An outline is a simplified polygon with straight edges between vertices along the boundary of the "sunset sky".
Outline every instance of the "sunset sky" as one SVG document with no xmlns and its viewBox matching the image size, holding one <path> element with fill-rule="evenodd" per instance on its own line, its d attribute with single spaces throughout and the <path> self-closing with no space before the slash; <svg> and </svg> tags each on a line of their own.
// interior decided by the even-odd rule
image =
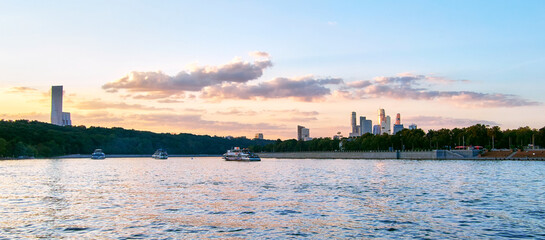
<svg viewBox="0 0 545 240">
<path fill-rule="evenodd" d="M 369 118 L 376 124 L 377 110 L 383 107 L 393 120 L 399 112 L 406 127 L 413 122 L 424 130 L 470 126 L 479 123 L 509 129 L 525 126 L 541 129 L 545 124 L 545 1 L 132 1 L 0 1 L 0 119 L 26 119 L 50 122 L 50 88 L 54 85 L 64 85 L 64 111 L 71 112 L 73 125 L 119 127 L 160 132 L 252 137 L 260 131 L 268 139 L 295 139 L 297 124 L 309 128 L 311 137 L 330 137 L 340 131 L 345 136 L 349 135 L 351 111 Z"/>
</svg>

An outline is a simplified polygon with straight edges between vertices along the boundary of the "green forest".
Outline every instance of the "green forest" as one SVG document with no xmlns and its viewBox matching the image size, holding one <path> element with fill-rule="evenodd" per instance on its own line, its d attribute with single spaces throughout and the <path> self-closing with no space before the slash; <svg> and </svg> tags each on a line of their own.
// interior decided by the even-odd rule
<svg viewBox="0 0 545 240">
<path fill-rule="evenodd" d="M 119 128 L 88 127 L 82 126 L 58 126 L 43 122 L 23 120 L 12 121 L 0 120 L 0 158 L 15 158 L 20 156 L 33 157 L 50 157 L 74 154 L 91 154 L 94 149 L 101 148 L 107 154 L 151 154 L 158 148 L 166 149 L 170 154 L 221 154 L 234 147 L 248 147 L 255 152 L 327 151 L 368 151 L 453 149 L 457 146 L 482 146 L 488 149 L 494 148 L 501 149 L 522 149 L 532 144 L 539 146 L 545 146 L 545 127 L 538 130 L 526 127 L 510 130 L 502 130 L 497 126 L 491 127 L 479 124 L 465 128 L 430 130 L 426 133 L 421 129 L 410 130 L 405 129 L 394 135 L 378 135 L 366 134 L 357 138 L 332 139 L 328 138 L 317 138 L 309 141 L 285 140 L 253 140 L 242 137 L 229 139 L 205 135 L 157 133 Z"/>
<path fill-rule="evenodd" d="M 0 158 L 15 158 L 20 156 L 31 157 L 50 157 L 74 154 L 91 154 L 95 149 L 100 148 L 107 154 L 153 154 L 157 148 L 166 149 L 169 154 L 221 154 L 234 147 L 244 147 L 265 145 L 274 142 L 269 140 L 253 140 L 242 137 L 228 139 L 221 137 L 204 136 L 182 133 L 178 134 L 156 133 L 145 131 L 129 130 L 121 128 L 111 128 L 76 126 L 58 126 L 43 122 L 23 120 L 10 121 L 0 120 Z"/>
<path fill-rule="evenodd" d="M 360 137 L 347 139 L 318 138 L 308 141 L 297 141 L 293 139 L 282 141 L 278 140 L 275 142 L 264 146 L 260 145 L 252 146 L 250 149 L 255 152 L 281 152 L 304 151 L 336 151 L 340 150 L 349 151 L 377 151 L 400 150 L 416 150 L 453 149 L 457 146 L 481 146 L 488 149 L 523 149 L 531 144 L 538 146 L 545 146 L 545 127 L 538 130 L 527 127 L 523 127 L 512 130 L 502 130 L 497 126 L 490 127 L 484 125 L 478 124 L 465 128 L 444 129 L 436 130 L 430 130 L 426 133 L 421 129 L 417 129 L 413 130 L 405 129 L 394 135 L 378 135 L 366 134 Z"/>
</svg>

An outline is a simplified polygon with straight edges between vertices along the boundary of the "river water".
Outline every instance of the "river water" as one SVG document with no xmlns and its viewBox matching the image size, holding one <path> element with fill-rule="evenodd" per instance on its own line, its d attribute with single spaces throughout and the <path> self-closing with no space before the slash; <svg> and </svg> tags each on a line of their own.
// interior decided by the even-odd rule
<svg viewBox="0 0 545 240">
<path fill-rule="evenodd" d="M 227 238 L 236 239 L 343 239 L 347 238 L 370 239 L 512 239 L 516 238 L 545 239 L 545 162 L 531 161 L 439 161 L 363 160 L 264 159 L 260 162 L 226 162 L 218 158 L 171 158 L 164 160 L 141 158 L 126 158 L 98 160 L 82 159 L 57 159 L 0 161 L 0 239 L 27 238 L 130 239 L 140 238 L 165 239 Z"/>
</svg>

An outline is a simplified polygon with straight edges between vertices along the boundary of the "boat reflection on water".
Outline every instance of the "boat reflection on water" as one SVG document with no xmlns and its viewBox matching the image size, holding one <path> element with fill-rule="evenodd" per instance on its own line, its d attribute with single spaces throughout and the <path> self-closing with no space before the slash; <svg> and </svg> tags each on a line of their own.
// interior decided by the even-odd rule
<svg viewBox="0 0 545 240">
<path fill-rule="evenodd" d="M 260 157 L 254 153 L 250 152 L 248 148 L 241 149 L 238 147 L 234 147 L 233 149 L 229 150 L 224 154 L 223 153 L 223 158 L 227 161 L 261 161 Z"/>
</svg>

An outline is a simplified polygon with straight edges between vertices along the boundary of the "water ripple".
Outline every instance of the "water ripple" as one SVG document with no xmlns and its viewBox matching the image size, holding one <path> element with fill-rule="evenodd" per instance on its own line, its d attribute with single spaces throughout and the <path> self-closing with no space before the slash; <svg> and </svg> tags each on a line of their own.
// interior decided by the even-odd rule
<svg viewBox="0 0 545 240">
<path fill-rule="evenodd" d="M 342 239 L 347 238 L 366 239 L 370 238 L 387 239 L 409 238 L 434 239 L 545 239 L 545 186 L 542 175 L 545 170 L 544 162 L 428 161 L 373 160 L 319 160 L 307 159 L 289 160 L 265 159 L 257 164 L 226 162 L 218 158 L 171 158 L 167 161 L 140 159 L 110 159 L 103 161 L 91 161 L 87 159 L 0 161 L 0 215 L 0 239 L 32 238 L 133 239 L 207 239 L 211 238 L 290 239 Z"/>
</svg>

